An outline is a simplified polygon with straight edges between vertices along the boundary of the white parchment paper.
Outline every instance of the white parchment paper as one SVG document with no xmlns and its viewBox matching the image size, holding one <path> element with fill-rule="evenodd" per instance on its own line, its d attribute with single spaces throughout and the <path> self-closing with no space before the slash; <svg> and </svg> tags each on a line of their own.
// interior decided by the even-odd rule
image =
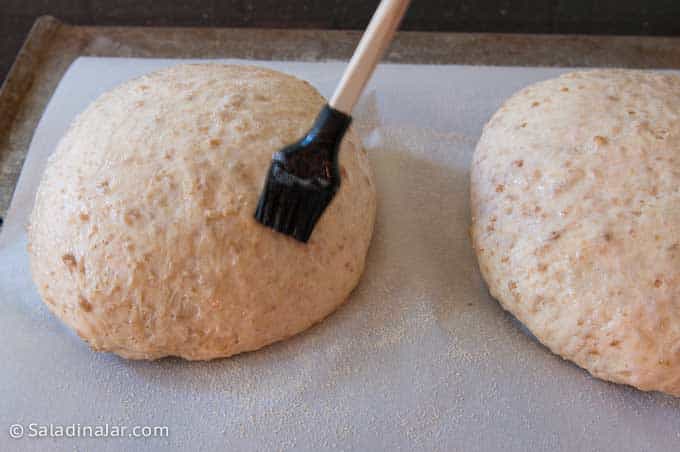
<svg viewBox="0 0 680 452">
<path fill-rule="evenodd" d="M 376 173 L 379 202 L 376 230 L 363 279 L 347 304 L 319 325 L 294 338 L 253 353 L 207 363 L 191 363 L 171 358 L 152 363 L 126 361 L 109 354 L 96 354 L 49 313 L 40 300 L 29 275 L 25 229 L 34 194 L 46 160 L 74 116 L 103 91 L 143 73 L 180 62 L 173 60 L 83 58 L 76 61 L 62 80 L 37 129 L 0 240 L 0 450 L 295 450 L 588 451 L 680 451 L 680 401 L 668 396 L 646 393 L 599 381 L 535 343 L 489 296 L 479 274 L 469 239 L 468 170 L 474 145 L 486 120 L 507 96 L 526 84 L 562 73 L 560 69 L 403 65 L 380 66 L 355 113 L 355 121 Z M 22 423 L 25 437 L 32 433 L 29 424 L 82 425 L 168 426 L 168 438 L 9 438 L 9 426 Z M 328 97 L 345 65 L 341 63 L 256 62 L 309 80 Z"/>
</svg>

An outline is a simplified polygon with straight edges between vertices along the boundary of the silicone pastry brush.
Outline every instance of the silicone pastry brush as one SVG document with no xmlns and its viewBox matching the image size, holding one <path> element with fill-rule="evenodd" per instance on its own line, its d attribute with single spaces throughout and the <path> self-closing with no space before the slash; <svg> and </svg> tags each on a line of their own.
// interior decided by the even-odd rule
<svg viewBox="0 0 680 452">
<path fill-rule="evenodd" d="M 411 0 L 382 0 L 372 18 L 354 53 L 330 102 L 323 107 L 309 132 L 301 139 L 275 153 L 255 213 L 255 218 L 262 224 L 302 242 L 307 242 L 317 222 L 337 192 L 341 182 L 338 166 L 338 154 L 341 142 L 351 122 L 351 111 L 361 94 L 377 63 L 389 44 Z"/>
</svg>

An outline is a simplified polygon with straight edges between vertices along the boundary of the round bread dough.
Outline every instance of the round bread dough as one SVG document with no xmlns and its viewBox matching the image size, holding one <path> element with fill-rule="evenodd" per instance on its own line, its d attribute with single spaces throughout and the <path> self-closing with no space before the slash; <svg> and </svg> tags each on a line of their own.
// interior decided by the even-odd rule
<svg viewBox="0 0 680 452">
<path fill-rule="evenodd" d="M 555 353 L 578 364 L 596 377 L 637 387 L 680 395 L 680 76 L 640 71 L 599 70 L 573 73 L 527 87 L 506 101 L 485 127 L 474 156 L 471 175 L 472 236 L 480 267 L 492 295 Z"/>
<path fill-rule="evenodd" d="M 202 64 L 174 66 L 130 81 L 101 96 L 77 118 L 49 160 L 37 194 L 29 231 L 31 267 L 35 282 L 46 305 L 96 350 L 113 352 L 126 358 L 147 360 L 176 355 L 191 360 L 207 360 L 256 349 L 303 331 L 325 317 L 347 299 L 362 274 L 373 228 L 376 204 L 374 184 L 367 156 L 354 132 L 350 128 L 340 150 L 342 185 L 305 245 L 254 221 L 254 212 L 273 152 L 305 135 L 325 101 L 310 84 L 285 74 L 263 68 L 231 65 Z"/>
</svg>

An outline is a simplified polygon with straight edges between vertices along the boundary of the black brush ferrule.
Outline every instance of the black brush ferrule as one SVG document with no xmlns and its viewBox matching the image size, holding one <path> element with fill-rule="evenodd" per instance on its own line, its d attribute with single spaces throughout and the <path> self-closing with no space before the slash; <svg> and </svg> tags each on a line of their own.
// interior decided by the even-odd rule
<svg viewBox="0 0 680 452">
<path fill-rule="evenodd" d="M 336 153 L 343 138 L 352 121 L 352 117 L 340 111 L 333 108 L 326 104 L 319 113 L 312 127 L 303 140 L 313 141 L 320 145 L 334 148 Z"/>
<path fill-rule="evenodd" d="M 339 187 L 340 181 L 338 162 L 338 155 L 341 143 L 352 120 L 351 116 L 333 108 L 326 104 L 320 112 L 308 133 L 299 141 L 274 155 L 274 164 L 280 164 L 287 173 L 294 174 L 299 182 L 305 181 L 326 186 L 331 186 L 334 191 Z"/>
</svg>

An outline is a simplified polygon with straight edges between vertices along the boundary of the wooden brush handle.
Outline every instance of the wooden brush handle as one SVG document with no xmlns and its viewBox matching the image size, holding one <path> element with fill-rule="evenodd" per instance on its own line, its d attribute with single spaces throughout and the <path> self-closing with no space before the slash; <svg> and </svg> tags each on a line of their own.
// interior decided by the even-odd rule
<svg viewBox="0 0 680 452">
<path fill-rule="evenodd" d="M 350 115 L 353 108 L 382 55 L 390 43 L 399 24 L 411 0 L 382 0 L 372 18 L 355 51 L 329 104 L 333 108 L 346 114 Z"/>
</svg>

